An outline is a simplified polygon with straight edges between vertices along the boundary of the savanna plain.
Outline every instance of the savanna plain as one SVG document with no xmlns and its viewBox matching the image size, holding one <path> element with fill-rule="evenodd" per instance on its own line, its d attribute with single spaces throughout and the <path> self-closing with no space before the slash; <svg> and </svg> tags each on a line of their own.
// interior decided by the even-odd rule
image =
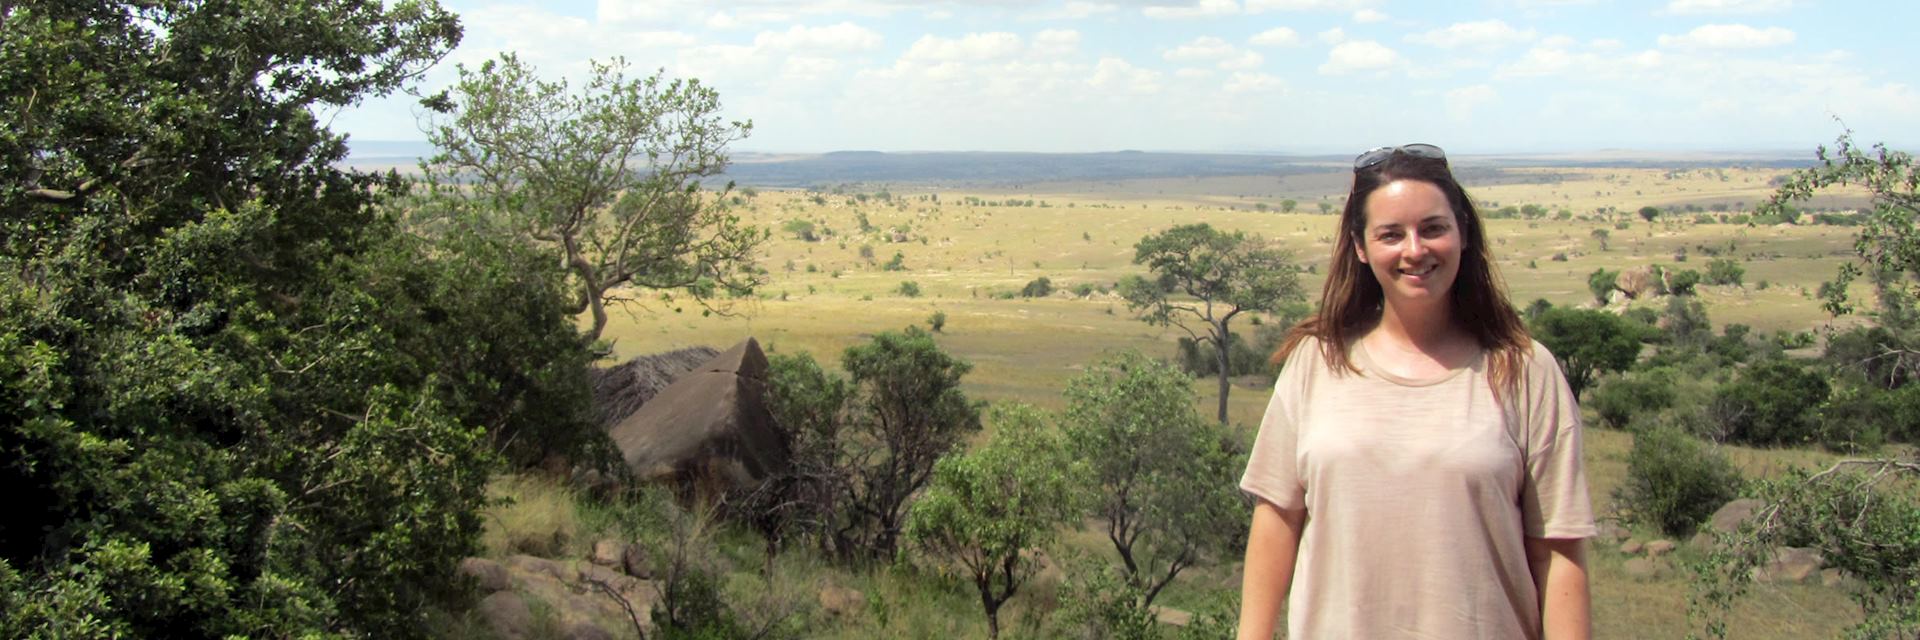
<svg viewBox="0 0 1920 640">
<path fill-rule="evenodd" d="M 753 336 L 773 354 L 807 352 L 835 371 L 844 351 L 878 333 L 939 324 L 933 336 L 942 349 L 972 364 L 961 385 L 971 399 L 1061 410 L 1066 383 L 1102 357 L 1128 349 L 1173 360 L 1181 330 L 1142 323 L 1114 289 L 1122 278 L 1150 273 L 1133 262 L 1136 241 L 1174 226 L 1197 223 L 1257 235 L 1292 254 L 1308 304 L 1317 298 L 1350 174 L 1332 163 L 1320 170 L 1277 176 L 1194 177 L 1023 184 L 848 184 L 798 189 L 742 187 L 725 196 L 738 216 L 771 232 L 760 260 L 770 280 L 752 296 L 717 300 L 711 312 L 697 304 L 646 297 L 615 312 L 605 334 L 616 360 L 695 345 L 723 348 Z M 1650 266 L 1704 270 L 1709 259 L 1733 259 L 1746 269 L 1742 285 L 1701 284 L 1696 293 L 1716 328 L 1738 322 L 1759 335 L 1808 335 L 1812 354 L 1828 331 L 1863 321 L 1829 316 L 1814 293 L 1854 251 L 1852 227 L 1812 223 L 1812 211 L 1861 208 L 1864 196 L 1840 189 L 1807 203 L 1798 224 L 1749 217 L 1788 169 L 1694 162 L 1678 167 L 1529 165 L 1455 160 L 1482 213 L 1497 216 L 1486 223 L 1493 253 L 1514 305 L 1601 306 L 1588 284 L 1590 273 Z M 827 584 L 865 593 L 866 611 L 811 627 L 819 637 L 986 637 L 978 596 L 964 577 L 884 567 L 850 571 L 797 550 L 767 560 L 757 536 L 718 529 L 713 547 L 727 559 L 726 591 L 742 601 L 784 591 L 806 601 Z M 1629 575 L 1619 539 L 1595 540 L 1590 551 L 1595 632 L 1603 638 L 1684 637 L 1694 628 L 1688 620 L 1689 576 L 1683 561 L 1700 552 L 1682 544 L 1672 568 L 1652 575 Z M 623 529 L 619 515 L 535 476 L 496 481 L 496 490 L 515 499 L 490 514 L 487 537 L 492 553 L 505 555 L 514 539 L 564 538 L 577 554 L 596 537 Z M 1808 584 L 1757 585 L 1730 610 L 1730 638 L 1832 638 L 1861 618 L 1843 587 Z M 1596 512 L 1608 518 L 1615 490 L 1624 482 L 1632 434 L 1602 427 L 1588 408 L 1586 461 Z M 1238 557 L 1216 557 L 1183 573 L 1156 602 L 1177 610 L 1203 610 L 1238 590 Z M 1047 634 L 1063 578 L 1058 570 L 1043 573 L 1000 611 L 1002 632 L 1017 637 Z M 1747 477 L 1767 477 L 1793 467 L 1823 467 L 1842 456 L 1816 448 L 1757 449 L 1723 444 L 1720 448 Z M 1269 396 L 1270 376 L 1236 376 L 1227 411 L 1232 429 L 1250 439 Z M 1047 549 L 1054 559 L 1114 553 L 1102 527 L 1091 519 Z M 1193 381 L 1195 410 L 1212 417 L 1217 395 L 1210 377 Z M 1232 325 L 1243 336 L 1289 319 L 1254 313 Z M 1658 530 L 1628 526 L 1633 542 L 1659 539 Z M 1612 307 L 1659 307 L 1660 300 L 1614 300 Z M 1039 296 L 1031 286 L 1044 277 L 1050 290 Z M 978 441 L 996 430 L 990 420 Z"/>
</svg>

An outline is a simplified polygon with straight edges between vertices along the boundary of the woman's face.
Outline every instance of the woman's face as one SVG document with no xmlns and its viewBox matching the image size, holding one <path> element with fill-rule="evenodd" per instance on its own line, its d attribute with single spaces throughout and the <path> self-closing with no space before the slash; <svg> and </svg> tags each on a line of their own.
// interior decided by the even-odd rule
<svg viewBox="0 0 1920 640">
<path fill-rule="evenodd" d="M 1385 295 L 1386 303 L 1398 309 L 1409 310 L 1444 302 L 1456 279 L 1463 250 L 1463 239 L 1455 213 L 1438 187 L 1426 181 L 1401 179 L 1384 185 L 1369 194 L 1364 203 L 1366 219 L 1358 258 L 1370 267 Z"/>
</svg>

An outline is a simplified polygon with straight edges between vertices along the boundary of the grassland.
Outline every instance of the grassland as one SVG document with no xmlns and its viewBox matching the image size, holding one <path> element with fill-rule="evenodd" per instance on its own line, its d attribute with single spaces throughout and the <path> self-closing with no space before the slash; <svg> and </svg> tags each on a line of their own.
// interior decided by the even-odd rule
<svg viewBox="0 0 1920 640">
<path fill-rule="evenodd" d="M 752 335 L 778 352 L 808 351 L 835 367 L 843 350 L 874 333 L 921 325 L 936 311 L 948 316 L 938 342 L 976 367 L 964 383 L 972 397 L 1058 408 L 1065 381 L 1103 353 L 1126 348 L 1170 356 L 1178 330 L 1151 327 L 1133 319 L 1122 300 L 1102 292 L 1123 277 L 1144 272 L 1131 263 L 1134 241 L 1173 225 L 1200 222 L 1261 235 L 1291 251 L 1300 266 L 1323 272 L 1337 218 L 1318 214 L 1321 201 L 1338 210 L 1346 175 L 1330 174 L 1064 183 L 961 191 L 872 186 L 840 194 L 770 190 L 742 197 L 736 209 L 749 222 L 775 230 L 762 260 L 772 277 L 759 296 L 722 302 L 725 314 L 708 316 L 695 306 L 651 302 L 617 314 L 606 332 L 620 358 L 694 344 L 724 347 Z M 1484 171 L 1469 189 L 1484 209 L 1531 204 L 1569 211 L 1570 220 L 1491 220 L 1488 226 L 1498 264 L 1516 304 L 1540 298 L 1560 304 L 1589 304 L 1588 273 L 1653 264 L 1700 269 L 1713 254 L 1738 260 L 1746 269 L 1745 286 L 1702 286 L 1700 294 L 1715 324 L 1744 323 L 1761 332 L 1817 331 L 1830 322 L 1811 294 L 1851 252 L 1852 230 L 1834 226 L 1699 224 L 1689 212 L 1643 221 L 1631 213 L 1644 206 L 1741 212 L 1764 200 L 1779 169 L 1700 169 L 1555 168 Z M 983 624 L 965 588 L 888 571 L 849 575 L 800 557 L 780 560 L 785 581 L 839 584 L 889 596 L 902 612 L 840 624 L 826 637 L 984 636 Z M 1686 633 L 1684 577 L 1642 581 L 1626 576 L 1621 554 L 1603 544 L 1594 551 L 1595 621 L 1600 637 L 1678 637 Z M 1831 637 L 1858 615 L 1842 591 L 1818 586 L 1763 587 L 1736 610 L 1733 636 L 1747 638 Z M 1588 441 L 1593 497 L 1602 509 L 1624 477 L 1630 435 L 1593 428 Z M 1198 569 L 1164 597 L 1172 606 L 1197 606 L 1211 593 L 1238 589 L 1231 565 Z M 1750 475 L 1832 459 L 1817 451 L 1733 451 Z M 1243 427 L 1257 423 L 1267 395 L 1259 383 L 1236 385 L 1230 404 L 1231 421 Z M 1092 286 L 1092 296 L 1007 297 L 1040 276 L 1059 289 Z M 1015 600 L 1003 621 L 1045 615 L 1050 585 Z M 1090 531 L 1067 536 L 1066 552 L 1099 553 L 1105 541 Z M 793 219 L 813 223 L 817 242 L 780 229 Z M 1857 206 L 1859 195 L 1842 193 L 1813 206 Z M 1214 406 L 1212 384 L 1196 384 L 1199 407 Z M 1310 299 L 1317 297 L 1321 276 L 1307 272 L 1301 281 Z M 900 294 L 903 281 L 918 284 L 918 297 Z M 1283 214 L 1284 200 L 1295 200 L 1297 212 Z M 1606 249 L 1591 233 L 1607 230 Z M 900 270 L 884 268 L 898 253 Z"/>
</svg>

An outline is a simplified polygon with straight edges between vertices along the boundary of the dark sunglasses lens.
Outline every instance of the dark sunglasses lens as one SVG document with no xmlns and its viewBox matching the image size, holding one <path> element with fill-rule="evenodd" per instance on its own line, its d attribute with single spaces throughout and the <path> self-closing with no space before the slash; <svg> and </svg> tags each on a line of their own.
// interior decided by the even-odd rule
<svg viewBox="0 0 1920 640">
<path fill-rule="evenodd" d="M 1353 168 L 1356 170 L 1361 170 L 1379 164 L 1388 158 L 1393 152 L 1395 148 L 1389 147 L 1379 147 L 1363 153 L 1356 157 Z"/>
<path fill-rule="evenodd" d="M 1440 148 L 1434 145 L 1428 144 L 1411 144 L 1400 147 L 1400 150 L 1410 155 L 1423 158 L 1434 159 L 1446 159 L 1444 151 Z"/>
</svg>

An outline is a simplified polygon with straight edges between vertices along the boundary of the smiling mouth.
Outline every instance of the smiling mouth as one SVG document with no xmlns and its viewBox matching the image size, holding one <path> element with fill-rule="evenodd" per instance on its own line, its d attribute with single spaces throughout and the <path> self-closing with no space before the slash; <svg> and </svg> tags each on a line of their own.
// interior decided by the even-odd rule
<svg viewBox="0 0 1920 640">
<path fill-rule="evenodd" d="M 1432 264 L 1421 268 L 1415 269 L 1401 269 L 1399 270 L 1402 275 L 1417 277 L 1424 277 L 1430 275 L 1438 268 L 1438 264 Z"/>
</svg>

